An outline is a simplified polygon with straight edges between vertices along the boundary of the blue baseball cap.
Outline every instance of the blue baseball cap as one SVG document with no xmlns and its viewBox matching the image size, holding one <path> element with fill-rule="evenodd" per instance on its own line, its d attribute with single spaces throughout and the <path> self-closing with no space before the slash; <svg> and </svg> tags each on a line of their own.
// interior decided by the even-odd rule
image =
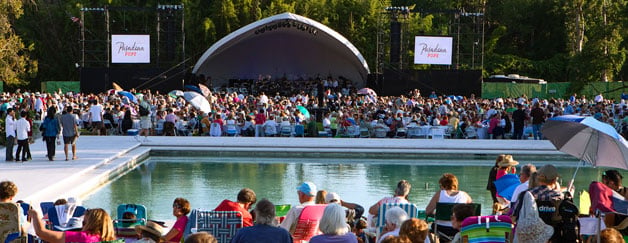
<svg viewBox="0 0 628 243">
<path fill-rule="evenodd" d="M 314 183 L 310 182 L 304 182 L 298 186 L 297 189 L 299 191 L 307 195 L 311 196 L 315 196 L 317 191 L 316 185 Z"/>
</svg>

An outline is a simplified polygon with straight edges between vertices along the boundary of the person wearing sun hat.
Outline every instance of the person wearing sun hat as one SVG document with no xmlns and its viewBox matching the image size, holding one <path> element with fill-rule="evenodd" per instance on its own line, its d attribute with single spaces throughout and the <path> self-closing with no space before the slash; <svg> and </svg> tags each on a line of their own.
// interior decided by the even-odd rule
<svg viewBox="0 0 628 243">
<path fill-rule="evenodd" d="M 160 238 L 162 237 L 163 231 L 163 227 L 160 225 L 152 221 L 148 221 L 145 225 L 139 225 L 135 226 L 136 233 L 137 232 L 142 238 L 135 242 L 142 243 L 153 243 L 160 242 Z"/>
<path fill-rule="evenodd" d="M 517 224 L 514 242 L 525 243 L 534 243 L 547 242 L 552 237 L 554 230 L 552 226 L 545 224 L 543 220 L 539 217 L 537 205 L 532 194 L 528 192 L 523 192 L 525 193 L 521 201 L 522 205 L 519 211 L 515 212 L 517 219 Z"/>
<path fill-rule="evenodd" d="M 296 225 L 298 219 L 304 207 L 310 205 L 315 205 L 315 197 L 318 190 L 315 184 L 311 182 L 303 182 L 296 188 L 300 204 L 295 206 L 291 207 L 286 216 L 283 222 L 281 222 L 280 227 L 284 228 L 292 233 Z"/>
</svg>

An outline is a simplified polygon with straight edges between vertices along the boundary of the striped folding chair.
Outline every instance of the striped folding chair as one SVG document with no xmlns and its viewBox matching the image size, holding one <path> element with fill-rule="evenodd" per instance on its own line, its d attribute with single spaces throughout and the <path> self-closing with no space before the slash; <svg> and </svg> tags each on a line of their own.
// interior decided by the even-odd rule
<svg viewBox="0 0 628 243">
<path fill-rule="evenodd" d="M 204 211 L 198 210 L 196 213 L 196 228 L 198 232 L 204 231 L 212 234 L 216 238 L 218 242 L 223 243 L 227 243 L 231 241 L 231 238 L 233 238 L 238 230 L 242 227 L 243 222 L 241 213 L 236 211 Z"/>
<path fill-rule="evenodd" d="M 425 210 L 419 210 L 415 204 L 409 203 L 385 203 L 380 206 L 376 223 L 377 237 L 378 238 L 380 237 L 383 230 L 386 224 L 385 215 L 388 209 L 395 207 L 399 207 L 405 211 L 408 215 L 408 218 L 419 218 L 420 215 L 424 215 L 421 219 L 425 220 Z"/>
<path fill-rule="evenodd" d="M 461 230 L 460 235 L 464 242 L 474 243 L 483 242 L 493 242 L 497 243 L 504 242 L 509 242 L 512 234 L 513 223 L 510 217 L 506 215 L 492 215 L 490 216 L 472 216 L 465 219 L 461 224 Z"/>
</svg>

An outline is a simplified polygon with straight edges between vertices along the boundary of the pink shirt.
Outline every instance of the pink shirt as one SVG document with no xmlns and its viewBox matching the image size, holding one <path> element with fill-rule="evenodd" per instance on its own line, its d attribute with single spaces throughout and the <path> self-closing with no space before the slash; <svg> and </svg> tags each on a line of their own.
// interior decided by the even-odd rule
<svg viewBox="0 0 628 243">
<path fill-rule="evenodd" d="M 98 235 L 92 235 L 87 232 L 83 231 L 78 232 L 70 231 L 65 231 L 65 242 L 83 242 L 87 243 L 96 242 L 101 242 L 101 237 Z"/>
<path fill-rule="evenodd" d="M 188 217 L 184 215 L 184 216 L 179 217 L 172 228 L 175 229 L 177 229 L 179 233 L 171 240 L 169 241 L 174 242 L 180 242 L 182 237 L 185 230 L 186 225 L 188 221 Z"/>
</svg>

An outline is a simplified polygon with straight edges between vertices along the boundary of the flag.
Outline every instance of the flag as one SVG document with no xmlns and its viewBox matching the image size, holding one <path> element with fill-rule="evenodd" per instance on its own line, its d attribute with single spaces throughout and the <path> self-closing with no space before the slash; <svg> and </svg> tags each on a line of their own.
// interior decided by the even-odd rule
<svg viewBox="0 0 628 243">
<path fill-rule="evenodd" d="M 122 91 L 123 89 L 121 86 L 114 82 L 112 84 L 114 89 L 117 91 Z"/>
</svg>

